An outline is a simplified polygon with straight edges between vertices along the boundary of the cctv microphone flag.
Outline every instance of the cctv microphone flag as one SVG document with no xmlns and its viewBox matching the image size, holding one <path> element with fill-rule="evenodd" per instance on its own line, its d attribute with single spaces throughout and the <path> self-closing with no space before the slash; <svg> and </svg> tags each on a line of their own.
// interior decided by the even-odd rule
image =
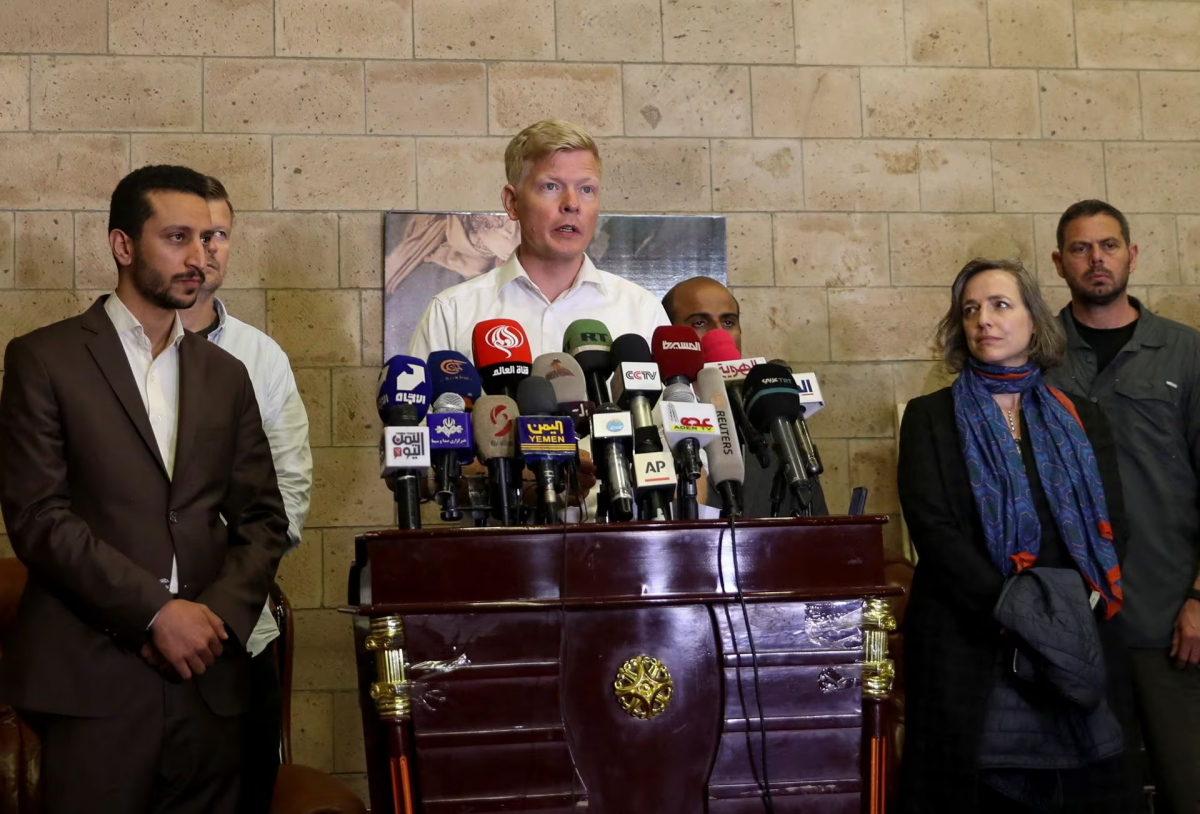
<svg viewBox="0 0 1200 814">
<path fill-rule="evenodd" d="M 387 415 L 389 408 L 402 404 L 411 405 L 416 411 L 418 421 L 424 417 L 429 408 L 431 391 L 425 362 L 415 357 L 402 355 L 398 355 L 391 358 L 381 369 L 377 384 L 377 407 L 382 420 L 388 424 Z"/>
<path fill-rule="evenodd" d="M 525 331 L 516 321 L 509 319 L 493 319 L 479 322 L 473 330 L 472 349 L 475 365 L 480 376 L 483 391 L 490 395 L 504 395 L 515 396 L 516 387 L 521 380 L 531 375 L 532 354 Z"/>
<path fill-rule="evenodd" d="M 447 392 L 456 393 L 463 398 L 466 410 L 471 410 L 475 401 L 479 398 L 482 392 L 482 383 L 478 372 L 473 364 L 461 353 L 451 350 L 430 352 L 427 364 L 433 399 Z"/>
<path fill-rule="evenodd" d="M 651 343 L 652 355 L 659 367 L 664 385 L 694 381 L 703 364 L 700 339 L 695 330 L 687 326 L 659 326 L 654 331 Z"/>
</svg>

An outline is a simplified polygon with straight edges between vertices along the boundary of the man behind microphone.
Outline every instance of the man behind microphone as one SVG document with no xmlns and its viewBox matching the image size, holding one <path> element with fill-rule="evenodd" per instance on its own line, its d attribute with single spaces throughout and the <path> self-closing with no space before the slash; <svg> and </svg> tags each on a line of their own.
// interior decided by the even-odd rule
<svg viewBox="0 0 1200 814">
<path fill-rule="evenodd" d="M 673 324 L 692 327 L 699 336 L 718 328 L 728 332 L 741 353 L 740 307 L 735 297 L 722 283 L 709 277 L 699 276 L 680 282 L 665 295 L 661 303 Z M 745 482 L 743 488 L 743 515 L 747 517 L 770 517 L 770 492 L 780 465 L 773 456 L 770 467 L 764 469 L 753 455 L 746 455 L 743 449 L 745 464 Z M 813 515 L 823 515 L 828 513 L 822 488 L 819 481 L 814 481 L 811 510 Z M 781 506 L 781 516 L 792 516 L 795 500 L 789 489 Z M 713 490 L 708 490 L 707 505 L 719 507 L 720 496 Z"/>
</svg>

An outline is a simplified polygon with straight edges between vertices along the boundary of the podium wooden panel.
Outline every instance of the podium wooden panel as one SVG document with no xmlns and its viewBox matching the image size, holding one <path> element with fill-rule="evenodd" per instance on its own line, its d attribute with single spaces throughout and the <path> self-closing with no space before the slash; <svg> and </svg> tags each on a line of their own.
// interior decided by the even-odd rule
<svg viewBox="0 0 1200 814">
<path fill-rule="evenodd" d="M 892 677 L 885 636 L 892 623 L 882 598 L 895 592 L 883 583 L 882 516 L 747 520 L 736 527 L 736 555 L 759 667 L 756 688 L 748 634 L 736 593 L 733 538 L 726 522 L 704 521 L 518 528 L 438 529 L 365 534 L 357 540 L 349 600 L 355 611 L 360 693 L 373 811 L 388 814 L 454 814 L 522 811 L 605 814 L 738 814 L 762 811 L 762 745 L 757 702 L 761 693 L 769 780 L 775 811 L 832 814 L 883 812 L 884 704 Z M 615 684 L 624 664 L 643 656 L 658 660 L 670 674 L 671 693 L 664 709 L 649 719 L 634 717 L 619 704 Z M 663 676 L 638 676 L 646 698 L 662 699 Z"/>
</svg>

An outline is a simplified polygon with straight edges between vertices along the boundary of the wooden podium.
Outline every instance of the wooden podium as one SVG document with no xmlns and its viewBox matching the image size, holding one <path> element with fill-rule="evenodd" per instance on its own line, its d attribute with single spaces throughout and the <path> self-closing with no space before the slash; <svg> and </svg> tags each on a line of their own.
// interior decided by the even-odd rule
<svg viewBox="0 0 1200 814">
<path fill-rule="evenodd" d="M 543 814 L 738 814 L 762 811 L 763 756 L 757 691 L 766 726 L 766 765 L 775 811 L 835 814 L 882 813 L 886 757 L 884 712 L 894 670 L 887 656 L 887 631 L 895 626 L 883 596 L 898 593 L 883 583 L 882 516 L 740 521 L 736 529 L 736 554 L 758 665 L 757 689 L 735 576 L 733 535 L 724 521 L 696 521 L 517 528 L 453 528 L 365 534 L 358 539 L 349 595 L 355 618 L 359 686 L 373 812 L 388 814 L 454 814 L 528 811 Z"/>
</svg>

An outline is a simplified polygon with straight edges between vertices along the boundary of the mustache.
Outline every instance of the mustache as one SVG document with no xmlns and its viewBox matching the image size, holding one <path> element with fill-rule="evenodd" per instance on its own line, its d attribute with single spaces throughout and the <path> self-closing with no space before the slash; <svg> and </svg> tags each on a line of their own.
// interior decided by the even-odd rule
<svg viewBox="0 0 1200 814">
<path fill-rule="evenodd" d="M 206 275 L 202 272 L 187 273 L 173 276 L 172 281 L 177 281 L 182 282 L 196 280 L 201 284 L 205 283 Z"/>
</svg>

